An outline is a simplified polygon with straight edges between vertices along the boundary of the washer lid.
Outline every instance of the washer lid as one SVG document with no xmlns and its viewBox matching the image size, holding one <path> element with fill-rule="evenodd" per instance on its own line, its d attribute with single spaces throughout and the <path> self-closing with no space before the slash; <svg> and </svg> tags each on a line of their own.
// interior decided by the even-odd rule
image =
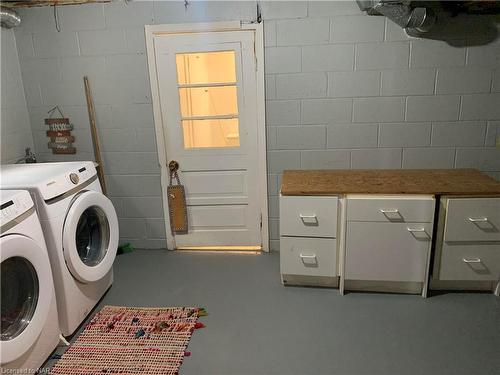
<svg viewBox="0 0 500 375">
<path fill-rule="evenodd" d="M 47 322 L 49 312 L 54 296 L 53 282 L 49 260 L 46 251 L 33 240 L 25 236 L 17 234 L 11 234 L 0 237 L 1 256 L 1 299 L 2 313 L 0 350 L 2 364 L 12 362 L 25 354 L 37 340 L 44 326 Z"/>
<path fill-rule="evenodd" d="M 111 269 L 116 256 L 119 237 L 119 232 L 117 216 L 111 201 L 101 193 L 96 191 L 86 191 L 76 196 L 70 207 L 65 220 L 63 232 L 63 246 L 66 263 L 72 275 L 81 282 L 88 283 L 97 281 L 104 277 Z"/>
</svg>

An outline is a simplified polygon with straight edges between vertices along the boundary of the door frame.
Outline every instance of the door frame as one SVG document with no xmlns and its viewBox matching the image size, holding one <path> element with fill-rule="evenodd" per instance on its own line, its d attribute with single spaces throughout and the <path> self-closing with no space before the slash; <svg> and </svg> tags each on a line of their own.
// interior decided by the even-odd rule
<svg viewBox="0 0 500 375">
<path fill-rule="evenodd" d="M 258 179 L 259 204 L 261 216 L 261 241 L 262 251 L 269 252 L 268 206 L 267 195 L 267 163 L 265 117 L 265 92 L 263 23 L 242 24 L 238 21 L 225 22 L 198 23 L 182 24 L 145 25 L 145 36 L 152 100 L 158 157 L 160 168 L 164 220 L 166 229 L 167 249 L 175 249 L 175 239 L 170 229 L 170 219 L 166 197 L 169 178 L 168 161 L 168 150 L 166 150 L 160 102 L 154 43 L 154 36 L 165 34 L 179 34 L 204 32 L 239 31 L 254 31 L 254 41 L 256 64 L 257 115 Z"/>
</svg>

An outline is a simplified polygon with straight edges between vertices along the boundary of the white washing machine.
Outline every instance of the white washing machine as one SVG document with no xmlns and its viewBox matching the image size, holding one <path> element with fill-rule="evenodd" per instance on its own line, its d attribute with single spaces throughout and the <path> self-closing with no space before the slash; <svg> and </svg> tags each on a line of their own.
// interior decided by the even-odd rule
<svg viewBox="0 0 500 375">
<path fill-rule="evenodd" d="M 12 190 L 14 191 L 0 191 L 1 205 L 0 209 L 1 287 L 1 332 L 0 351 L 1 373 L 9 373 L 15 370 L 21 373 L 34 373 L 45 361 L 57 346 L 59 338 L 58 318 L 52 273 L 42 230 L 30 194 L 26 191 Z"/>
<path fill-rule="evenodd" d="M 113 280 L 113 265 L 118 247 L 119 233 L 117 215 L 111 202 L 102 192 L 93 162 L 67 162 L 65 163 L 48 163 L 13 165 L 4 165 L 0 167 L 0 188 L 7 189 L 23 188 L 29 190 L 34 200 L 45 237 L 54 278 L 60 329 L 64 336 L 71 336 L 112 284 Z"/>
</svg>

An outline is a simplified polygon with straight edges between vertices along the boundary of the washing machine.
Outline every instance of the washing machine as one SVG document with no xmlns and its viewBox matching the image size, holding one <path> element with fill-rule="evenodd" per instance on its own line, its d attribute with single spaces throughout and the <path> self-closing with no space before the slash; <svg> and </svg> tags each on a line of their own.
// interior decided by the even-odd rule
<svg viewBox="0 0 500 375">
<path fill-rule="evenodd" d="M 65 336 L 72 335 L 113 283 L 113 265 L 116 255 L 119 237 L 119 232 L 117 216 L 112 203 L 102 192 L 97 176 L 96 169 L 93 162 L 66 162 L 64 163 L 48 163 L 13 165 L 1 165 L 0 170 L 0 188 L 7 189 L 23 188 L 29 190 L 34 201 L 45 237 L 54 280 L 61 333 Z"/>
<path fill-rule="evenodd" d="M 1 288 L 1 326 L 0 355 L 1 373 L 34 373 L 45 361 L 57 346 L 59 337 L 58 317 L 52 273 L 44 238 L 32 199 L 27 191 L 0 191 L 1 204 L 0 208 Z"/>
</svg>

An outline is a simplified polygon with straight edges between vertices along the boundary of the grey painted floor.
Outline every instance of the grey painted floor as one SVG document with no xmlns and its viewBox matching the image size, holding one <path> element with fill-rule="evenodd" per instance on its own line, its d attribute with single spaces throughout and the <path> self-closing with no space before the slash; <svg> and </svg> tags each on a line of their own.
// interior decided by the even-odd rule
<svg viewBox="0 0 500 375">
<path fill-rule="evenodd" d="M 186 358 L 180 374 L 212 374 L 225 375 L 248 374 L 398 374 L 440 374 L 466 375 L 500 374 L 500 299 L 490 294 L 474 293 L 445 293 L 426 299 L 411 295 L 351 293 L 341 297 L 335 289 L 282 287 L 279 277 L 279 253 L 258 255 L 180 253 L 161 251 L 138 251 L 119 256 L 115 265 L 115 283 L 101 303 L 134 306 L 204 306 L 210 315 L 201 319 L 208 327 L 194 332 L 189 348 L 193 355 Z"/>
</svg>

